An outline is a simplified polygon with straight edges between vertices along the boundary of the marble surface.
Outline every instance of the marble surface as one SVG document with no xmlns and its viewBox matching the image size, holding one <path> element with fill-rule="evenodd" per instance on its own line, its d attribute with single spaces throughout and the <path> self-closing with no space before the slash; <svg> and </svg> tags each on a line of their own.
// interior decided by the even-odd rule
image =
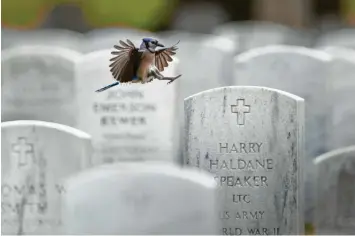
<svg viewBox="0 0 355 236">
<path fill-rule="evenodd" d="M 304 99 L 282 91 L 264 87 L 242 86 L 233 86 L 213 89 L 201 92 L 185 99 L 185 164 L 206 170 L 213 174 L 219 186 L 219 201 L 223 204 L 223 208 L 219 215 L 222 226 L 218 233 L 228 235 L 251 234 L 303 234 L 304 230 L 303 213 L 303 183 L 304 135 Z"/>
<path fill-rule="evenodd" d="M 48 235 L 57 234 L 61 224 L 60 212 L 61 208 L 60 201 L 60 195 L 66 193 L 62 183 L 63 178 L 87 168 L 91 166 L 91 155 L 92 151 L 91 138 L 88 134 L 70 127 L 53 123 L 37 121 L 12 121 L 10 122 L 2 122 L 1 127 L 2 136 L 1 138 L 2 198 L 2 234 L 36 234 L 44 234 Z"/>
<path fill-rule="evenodd" d="M 62 195 L 63 203 L 63 234 L 79 234 L 102 235 L 107 234 L 114 235 L 123 234 L 140 235 L 144 234 L 155 235 L 165 234 L 182 235 L 216 235 L 218 231 L 218 218 L 217 214 L 219 207 L 216 192 L 216 184 L 212 176 L 202 171 L 183 169 L 170 163 L 156 162 L 138 162 L 136 163 L 118 163 L 100 166 L 71 177 L 67 180 L 65 185 L 67 190 L 66 194 Z"/>
</svg>

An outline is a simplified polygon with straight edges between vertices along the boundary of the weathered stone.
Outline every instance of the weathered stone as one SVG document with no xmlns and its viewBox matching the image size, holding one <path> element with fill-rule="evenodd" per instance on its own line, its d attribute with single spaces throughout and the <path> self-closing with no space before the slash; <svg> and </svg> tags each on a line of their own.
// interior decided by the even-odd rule
<svg viewBox="0 0 355 236">
<path fill-rule="evenodd" d="M 215 175 L 215 179 L 219 185 L 219 195 L 223 208 L 219 215 L 222 225 L 219 233 L 226 235 L 253 234 L 303 234 L 304 230 L 303 213 L 303 181 L 302 175 L 304 152 L 304 106 L 303 99 L 294 95 L 278 90 L 262 87 L 237 86 L 233 87 L 223 87 L 202 92 L 185 99 L 186 130 L 185 159 L 186 165 L 198 167 L 207 170 Z"/>
<path fill-rule="evenodd" d="M 3 122 L 1 125 L 2 132 L 1 147 L 2 189 L 1 195 L 2 205 L 2 234 L 46 234 L 48 235 L 57 234 L 61 223 L 60 212 L 61 208 L 60 203 L 60 195 L 66 191 L 61 182 L 63 178 L 68 176 L 90 166 L 90 157 L 92 149 L 91 144 L 91 139 L 88 134 L 67 126 L 52 123 L 37 121 L 13 121 L 9 122 Z"/>
</svg>

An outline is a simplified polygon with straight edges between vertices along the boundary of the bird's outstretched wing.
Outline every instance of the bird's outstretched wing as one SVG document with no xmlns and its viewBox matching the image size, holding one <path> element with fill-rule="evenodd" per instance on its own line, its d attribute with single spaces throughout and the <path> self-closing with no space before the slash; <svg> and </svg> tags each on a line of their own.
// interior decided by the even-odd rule
<svg viewBox="0 0 355 236">
<path fill-rule="evenodd" d="M 134 71 L 135 71 L 139 61 L 139 54 L 138 50 L 131 41 L 127 39 L 127 42 L 123 42 L 122 40 L 119 41 L 120 45 L 114 45 L 114 48 L 118 50 L 116 51 L 112 51 L 111 54 L 115 56 L 109 60 L 113 62 L 108 66 L 111 68 L 110 70 L 115 80 L 116 80 L 122 83 L 132 81 L 132 80 L 134 76 Z"/>
<path fill-rule="evenodd" d="M 155 65 L 158 69 L 160 71 L 164 71 L 164 68 L 168 66 L 168 62 L 170 62 L 174 59 L 170 58 L 177 53 L 175 52 L 178 48 L 176 46 L 179 42 L 173 46 L 168 48 L 164 48 L 156 51 L 155 56 Z"/>
</svg>

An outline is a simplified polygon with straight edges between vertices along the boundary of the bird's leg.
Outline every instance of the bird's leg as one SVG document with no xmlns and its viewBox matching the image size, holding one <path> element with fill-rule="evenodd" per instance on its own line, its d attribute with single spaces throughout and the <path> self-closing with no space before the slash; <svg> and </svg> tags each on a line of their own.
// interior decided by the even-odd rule
<svg viewBox="0 0 355 236">
<path fill-rule="evenodd" d="M 168 80 L 170 81 L 166 84 L 170 84 L 171 83 L 180 77 L 181 77 L 181 75 L 175 76 L 177 77 L 164 77 L 159 71 L 153 70 L 152 69 L 152 74 L 157 78 L 155 79 L 162 80 Z"/>
<path fill-rule="evenodd" d="M 159 80 L 168 80 L 170 81 L 166 84 L 170 84 L 171 83 L 180 77 L 182 76 L 180 75 L 173 77 L 164 77 Z"/>
</svg>

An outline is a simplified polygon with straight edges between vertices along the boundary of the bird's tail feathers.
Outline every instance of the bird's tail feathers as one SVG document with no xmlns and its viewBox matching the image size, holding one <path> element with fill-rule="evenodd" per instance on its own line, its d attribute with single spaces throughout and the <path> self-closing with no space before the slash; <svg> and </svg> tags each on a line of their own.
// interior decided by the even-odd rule
<svg viewBox="0 0 355 236">
<path fill-rule="evenodd" d="M 110 88 L 118 85 L 119 83 L 120 82 L 117 82 L 113 83 L 104 87 L 100 89 L 96 90 L 96 92 L 101 92 L 106 90 Z"/>
</svg>

